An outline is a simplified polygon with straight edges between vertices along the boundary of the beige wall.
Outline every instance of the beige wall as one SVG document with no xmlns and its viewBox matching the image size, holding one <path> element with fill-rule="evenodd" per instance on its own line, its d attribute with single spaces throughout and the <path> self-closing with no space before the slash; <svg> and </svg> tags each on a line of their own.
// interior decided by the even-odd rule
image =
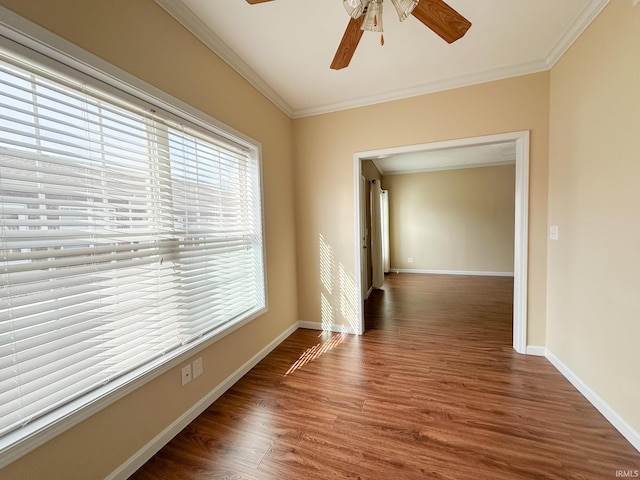
<svg viewBox="0 0 640 480">
<path fill-rule="evenodd" d="M 292 150 L 292 122 L 229 67 L 192 36 L 151 0 L 1 0 L 1 4 L 100 57 L 261 142 L 263 149 L 264 198 L 269 312 L 203 351 L 204 375 L 181 388 L 179 368 L 170 371 L 2 470 L 2 479 L 100 479 L 112 472 L 227 377 L 288 328 L 297 320 L 295 270 L 294 212 Z"/>
<path fill-rule="evenodd" d="M 613 0 L 551 71 L 549 206 L 549 223 L 559 226 L 559 240 L 549 242 L 548 273 L 548 320 L 547 347 L 630 425 L 640 433 L 640 215 L 640 6 L 632 7 L 630 0 Z"/>
<path fill-rule="evenodd" d="M 342 324 L 352 323 L 356 306 L 347 302 L 347 309 L 341 300 L 353 298 L 343 292 L 355 291 L 356 266 L 354 212 L 355 206 L 354 153 L 380 149 L 524 130 L 531 130 L 529 235 L 528 312 L 528 344 L 545 345 L 547 203 L 549 74 L 545 72 L 345 111 L 294 120 L 294 150 L 296 174 L 296 224 L 297 238 L 299 310 L 300 320 L 320 322 L 325 319 Z M 331 248 L 334 274 L 343 278 L 342 287 L 333 291 L 329 297 L 321 298 L 319 239 Z"/>
<path fill-rule="evenodd" d="M 640 224 L 637 220 L 640 174 L 637 129 L 640 124 L 640 41 L 640 7 L 633 8 L 628 0 L 614 0 L 550 73 L 545 72 L 341 112 L 291 121 L 224 63 L 190 35 L 151 0 L 0 0 L 1 4 L 163 90 L 262 142 L 270 312 L 204 351 L 205 375 L 182 388 L 178 368 L 165 374 L 2 470 L 2 478 L 104 478 L 296 320 L 347 324 L 355 320 L 355 186 L 353 153 L 363 151 L 523 130 L 531 130 L 529 238 L 528 345 L 546 345 L 638 431 L 640 427 L 640 397 L 638 340 L 640 332 L 638 301 L 640 261 L 639 248 Z M 326 264 L 333 283 L 321 309 L 320 248 L 328 252 Z M 560 240 L 546 244 L 547 222 L 560 225 Z"/>
<path fill-rule="evenodd" d="M 515 165 L 461 169 L 401 175 L 383 176 L 383 187 L 389 191 L 390 219 L 390 257 L 392 269 L 513 273 L 514 261 Z M 408 257 L 413 258 L 413 263 L 408 263 Z"/>
</svg>

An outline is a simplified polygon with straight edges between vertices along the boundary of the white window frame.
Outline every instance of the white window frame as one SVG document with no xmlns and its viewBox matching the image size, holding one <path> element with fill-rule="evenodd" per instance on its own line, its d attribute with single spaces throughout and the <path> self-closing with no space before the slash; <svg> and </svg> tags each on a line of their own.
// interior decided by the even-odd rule
<svg viewBox="0 0 640 480">
<path fill-rule="evenodd" d="M 244 147 L 258 164 L 261 196 L 263 195 L 262 178 L 261 144 L 257 141 L 86 51 L 25 19 L 0 5 L 0 48 L 9 50 L 15 55 L 20 56 L 41 67 L 65 73 L 107 93 L 147 108 L 158 108 L 178 123 L 186 121 L 202 130 L 225 138 Z M 249 317 L 224 324 L 201 338 L 177 350 L 168 358 L 161 358 L 150 364 L 143 373 L 133 373 L 120 378 L 103 391 L 98 390 L 92 394 L 89 403 L 85 397 L 56 411 L 55 417 L 48 415 L 30 424 L 15 434 L 11 434 L 0 440 L 0 469 L 125 396 L 178 365 L 202 350 L 268 311 L 266 246 L 264 228 L 264 202 L 261 198 L 262 243 L 263 255 L 265 307 Z"/>
</svg>

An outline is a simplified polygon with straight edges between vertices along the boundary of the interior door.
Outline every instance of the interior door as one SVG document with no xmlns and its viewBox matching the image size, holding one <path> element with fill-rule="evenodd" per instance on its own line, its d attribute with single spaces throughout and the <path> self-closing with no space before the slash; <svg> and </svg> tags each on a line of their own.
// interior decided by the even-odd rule
<svg viewBox="0 0 640 480">
<path fill-rule="evenodd" d="M 366 217 L 366 200 L 367 182 L 365 177 L 361 175 L 360 180 L 360 197 L 359 201 L 360 217 L 360 247 L 361 271 L 361 295 L 362 301 L 366 300 L 369 287 L 369 270 L 367 249 L 368 247 L 368 235 Z"/>
</svg>

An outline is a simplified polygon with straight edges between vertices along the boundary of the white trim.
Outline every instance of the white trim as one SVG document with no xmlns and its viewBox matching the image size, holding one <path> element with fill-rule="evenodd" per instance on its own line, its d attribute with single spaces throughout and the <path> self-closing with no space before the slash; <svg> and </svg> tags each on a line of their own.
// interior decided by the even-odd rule
<svg viewBox="0 0 640 480">
<path fill-rule="evenodd" d="M 640 433 L 629 424 L 611 407 L 601 398 L 581 379 L 573 372 L 557 357 L 550 351 L 546 348 L 546 357 L 559 372 L 589 401 L 640 453 Z"/>
<path fill-rule="evenodd" d="M 295 119 L 335 112 L 383 103 L 460 88 L 509 78 L 547 71 L 550 67 L 543 61 L 535 61 L 506 67 L 497 68 L 489 70 L 427 83 L 402 89 L 394 90 L 380 94 L 361 97 L 339 102 L 293 110 L 292 118 Z"/>
<path fill-rule="evenodd" d="M 273 89 L 240 57 L 227 45 L 196 15 L 180 1 L 170 0 L 155 0 L 155 2 L 206 46 L 246 80 L 286 115 L 293 119 L 294 112 L 285 100 Z"/>
<path fill-rule="evenodd" d="M 356 213 L 355 218 L 354 233 L 355 239 L 356 285 L 357 319 L 357 334 L 362 335 L 364 332 L 364 303 L 367 298 L 363 298 L 363 278 L 366 272 L 363 272 L 362 259 L 362 244 L 363 232 L 361 232 L 361 214 L 363 214 L 365 209 L 363 202 L 364 191 L 361 194 L 361 179 L 364 179 L 361 169 L 361 163 L 358 158 L 357 162 L 354 154 L 354 186 L 355 198 L 354 209 Z M 369 294 L 367 291 L 366 295 L 368 299 Z"/>
<path fill-rule="evenodd" d="M 213 389 L 209 393 L 183 414 L 132 456 L 127 461 L 106 477 L 106 480 L 126 480 L 182 430 L 194 420 L 239 380 L 289 336 L 298 329 L 298 323 L 295 323 L 286 330 Z"/>
<path fill-rule="evenodd" d="M 514 142 L 516 147 L 515 202 L 514 253 L 514 295 L 513 328 L 513 347 L 519 353 L 526 354 L 527 318 L 528 251 L 528 215 L 529 193 L 529 131 L 513 132 L 414 145 L 354 153 L 354 184 L 355 188 L 354 197 L 354 215 L 356 254 L 355 263 L 356 293 L 361 291 L 361 264 L 359 251 L 360 247 L 360 209 L 357 208 L 360 196 L 360 187 L 359 180 L 361 173 L 361 161 L 367 159 L 398 154 L 480 145 Z M 364 333 L 364 315 L 362 307 L 358 313 L 359 329 Z M 358 301 L 362 303 L 359 292 Z"/>
<path fill-rule="evenodd" d="M 527 345 L 526 350 L 526 354 L 528 355 L 545 357 L 547 353 L 546 347 L 542 346 Z"/>
<path fill-rule="evenodd" d="M 421 274 L 450 275 L 458 275 L 481 276 L 494 276 L 513 277 L 515 272 L 503 272 L 481 271 L 469 271 L 447 270 L 440 270 L 418 269 L 397 269 L 393 268 L 395 269 L 391 269 L 391 273 L 395 272 L 398 273 Z"/>
<path fill-rule="evenodd" d="M 457 148 L 515 142 L 528 135 L 529 131 L 510 132 L 449 140 L 420 144 L 408 145 L 368 151 L 357 152 L 354 156 L 359 160 L 368 160 L 378 157 L 386 157 L 394 155 L 427 151 L 434 151 Z"/>
<path fill-rule="evenodd" d="M 77 78 L 81 77 L 89 83 L 98 85 L 101 90 L 116 89 L 119 96 L 131 95 L 134 103 L 145 102 L 189 122 L 225 137 L 251 150 L 251 154 L 258 157 L 260 173 L 262 177 L 261 146 L 259 142 L 124 71 L 5 8 L 0 5 L 0 47 L 9 47 L 19 55 L 31 48 L 30 56 L 44 66 L 58 67 L 57 61 Z M 51 421 L 51 415 L 36 420 L 17 433 L 7 435 L 0 446 L 0 468 L 4 467 L 152 380 L 168 371 L 214 343 L 262 315 L 268 311 L 266 250 L 266 238 L 263 245 L 265 280 L 265 307 L 246 318 L 226 324 L 200 340 L 177 350 L 170 358 L 161 358 L 149 366 L 149 370 L 132 372 L 109 384 L 109 388 L 99 389 L 93 394 L 89 403 L 75 401 L 56 411 L 55 419 Z M 265 202 L 261 199 L 263 210 Z"/>
<path fill-rule="evenodd" d="M 292 107 L 273 89 L 242 59 L 227 45 L 199 18 L 180 1 L 172 0 L 155 0 L 156 3 L 166 11 L 224 61 L 287 115 L 291 118 L 296 119 L 392 101 L 458 88 L 550 70 L 557 61 L 575 41 L 609 2 L 609 0 L 591 0 L 562 37 L 545 58 L 525 63 L 492 69 L 387 92 L 382 94 L 365 96 L 344 101 L 297 109 Z M 636 4 L 640 0 L 631 0 Z"/>
<path fill-rule="evenodd" d="M 571 26 L 560 39 L 551 51 L 546 58 L 547 70 L 550 70 L 556 63 L 573 44 L 607 5 L 610 0 L 592 0 L 583 10 Z"/>
<path fill-rule="evenodd" d="M 373 287 L 370 287 L 367 292 L 366 297 L 368 299 L 372 293 L 374 289 Z"/>
<path fill-rule="evenodd" d="M 351 326 L 341 325 L 331 325 L 329 329 L 327 326 L 320 322 L 298 321 L 298 327 L 302 329 L 306 329 L 322 331 L 329 331 L 339 333 L 344 333 L 358 335 L 362 332 L 358 332 L 355 328 Z"/>
<path fill-rule="evenodd" d="M 129 477 L 168 442 L 207 408 L 253 367 L 264 358 L 298 328 L 305 328 L 323 331 L 321 323 L 300 321 L 290 327 L 278 337 L 215 388 L 204 398 L 164 430 L 117 469 L 105 478 L 108 480 L 123 480 Z M 555 356 L 544 347 L 538 346 L 527 346 L 527 354 L 545 356 L 558 371 L 577 388 L 582 395 L 640 452 L 640 435 Z M 342 333 L 341 329 L 331 330 Z"/>
<path fill-rule="evenodd" d="M 525 353 L 527 336 L 527 318 L 528 300 L 527 296 L 528 282 L 528 254 L 529 175 L 530 133 L 526 131 L 519 134 L 516 140 L 516 163 L 515 196 L 514 281 L 513 333 L 513 348 L 520 353 Z"/>
<path fill-rule="evenodd" d="M 215 388 L 199 402 L 175 421 L 107 477 L 106 480 L 124 480 L 131 475 L 176 435 L 206 409 L 235 383 L 273 350 L 298 328 L 305 328 L 317 330 L 323 330 L 320 323 L 299 321 L 289 328 Z M 556 369 L 575 386 L 578 390 L 634 447 L 640 451 L 640 435 L 555 356 L 544 347 L 538 346 L 527 346 L 527 353 L 531 355 L 545 356 Z M 331 330 L 342 333 L 341 329 Z"/>
</svg>

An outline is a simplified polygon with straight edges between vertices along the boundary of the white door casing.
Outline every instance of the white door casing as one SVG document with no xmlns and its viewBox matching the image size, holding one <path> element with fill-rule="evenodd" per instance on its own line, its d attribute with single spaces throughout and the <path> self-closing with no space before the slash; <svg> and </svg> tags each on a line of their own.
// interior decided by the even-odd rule
<svg viewBox="0 0 640 480">
<path fill-rule="evenodd" d="M 519 353 L 526 353 L 527 339 L 528 228 L 529 182 L 529 131 L 521 131 L 453 140 L 370 151 L 358 152 L 354 154 L 355 204 L 360 206 L 355 209 L 356 267 L 355 278 L 362 284 L 355 290 L 359 293 L 358 330 L 361 335 L 364 331 L 364 301 L 366 297 L 362 289 L 363 268 L 367 268 L 362 259 L 362 247 L 361 240 L 363 233 L 361 229 L 362 215 L 361 197 L 364 193 L 361 178 L 361 161 L 369 159 L 396 154 L 491 144 L 514 143 L 516 150 L 514 254 L 513 348 Z"/>
</svg>

